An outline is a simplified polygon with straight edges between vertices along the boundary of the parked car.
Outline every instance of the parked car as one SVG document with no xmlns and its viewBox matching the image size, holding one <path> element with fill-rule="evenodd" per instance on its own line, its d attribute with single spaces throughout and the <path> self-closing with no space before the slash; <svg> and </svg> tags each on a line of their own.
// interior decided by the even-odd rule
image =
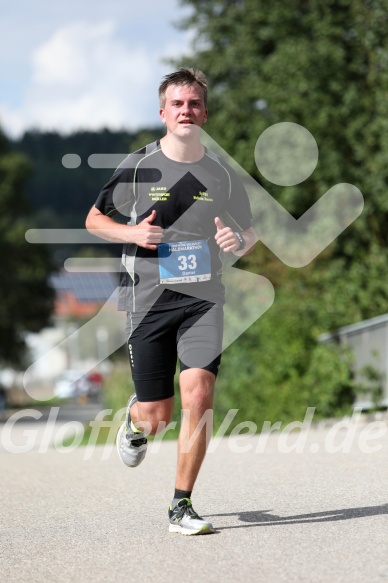
<svg viewBox="0 0 388 583">
<path fill-rule="evenodd" d="M 81 371 L 73 369 L 67 369 L 55 379 L 54 386 L 54 396 L 63 399 L 74 398 L 88 395 L 90 388 L 90 381 L 85 377 Z"/>
</svg>

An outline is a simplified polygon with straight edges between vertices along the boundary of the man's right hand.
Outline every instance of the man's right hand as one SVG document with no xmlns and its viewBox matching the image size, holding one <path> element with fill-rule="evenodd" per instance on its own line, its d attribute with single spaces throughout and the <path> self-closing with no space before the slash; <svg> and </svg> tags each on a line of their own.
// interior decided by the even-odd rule
<svg viewBox="0 0 388 583">
<path fill-rule="evenodd" d="M 158 226 L 152 225 L 152 224 L 156 217 L 156 211 L 152 210 L 151 214 L 138 224 L 138 225 L 131 227 L 132 232 L 131 237 L 134 243 L 143 248 L 153 250 L 157 250 L 157 245 L 161 242 L 164 232 L 162 228 Z"/>
<path fill-rule="evenodd" d="M 152 250 L 156 250 L 159 243 L 161 242 L 164 232 L 162 228 L 152 224 L 156 217 L 156 211 L 152 210 L 151 214 L 137 225 L 123 225 L 114 221 L 112 218 L 103 214 L 94 205 L 90 210 L 86 220 L 86 227 L 89 232 L 96 236 L 115 243 L 119 242 L 124 243 L 133 243 L 141 247 Z"/>
</svg>

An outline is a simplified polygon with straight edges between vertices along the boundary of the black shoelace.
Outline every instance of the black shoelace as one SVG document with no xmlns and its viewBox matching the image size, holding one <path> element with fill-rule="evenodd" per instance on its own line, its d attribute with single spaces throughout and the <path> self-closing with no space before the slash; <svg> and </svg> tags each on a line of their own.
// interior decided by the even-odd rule
<svg viewBox="0 0 388 583">
<path fill-rule="evenodd" d="M 200 518 L 194 510 L 191 504 L 185 504 L 181 506 L 178 505 L 174 510 L 175 517 L 179 519 L 182 518 L 185 513 L 187 513 L 190 517 L 198 519 L 200 519 Z"/>
<path fill-rule="evenodd" d="M 139 446 L 144 445 L 147 443 L 147 439 L 144 437 L 134 438 L 130 439 L 127 435 L 127 438 L 131 445 L 135 447 L 141 447 Z"/>
</svg>

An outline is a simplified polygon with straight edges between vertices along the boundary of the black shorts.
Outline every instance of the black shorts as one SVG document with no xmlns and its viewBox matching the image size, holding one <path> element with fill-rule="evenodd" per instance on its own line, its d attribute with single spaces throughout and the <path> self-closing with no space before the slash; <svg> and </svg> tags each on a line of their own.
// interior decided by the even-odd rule
<svg viewBox="0 0 388 583">
<path fill-rule="evenodd" d="M 146 314 L 128 313 L 127 324 L 128 350 L 132 375 L 138 400 L 142 402 L 147 402 L 165 399 L 174 396 L 174 379 L 178 356 L 180 363 L 180 371 L 192 368 L 199 368 L 210 371 L 216 376 L 221 361 L 223 326 L 223 307 L 207 301 L 195 299 L 190 305 L 177 306 L 171 309 L 151 310 Z"/>
</svg>

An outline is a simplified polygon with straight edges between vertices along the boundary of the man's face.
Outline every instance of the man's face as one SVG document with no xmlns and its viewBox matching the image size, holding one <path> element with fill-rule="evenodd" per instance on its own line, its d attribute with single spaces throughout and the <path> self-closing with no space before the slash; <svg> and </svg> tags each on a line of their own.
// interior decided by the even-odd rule
<svg viewBox="0 0 388 583">
<path fill-rule="evenodd" d="M 182 136 L 192 134 L 192 125 L 201 127 L 206 122 L 208 111 L 205 107 L 202 88 L 197 84 L 192 85 L 171 85 L 167 88 L 166 95 L 166 102 L 164 108 L 159 109 L 162 122 L 166 124 L 168 133 L 175 132 Z"/>
</svg>

